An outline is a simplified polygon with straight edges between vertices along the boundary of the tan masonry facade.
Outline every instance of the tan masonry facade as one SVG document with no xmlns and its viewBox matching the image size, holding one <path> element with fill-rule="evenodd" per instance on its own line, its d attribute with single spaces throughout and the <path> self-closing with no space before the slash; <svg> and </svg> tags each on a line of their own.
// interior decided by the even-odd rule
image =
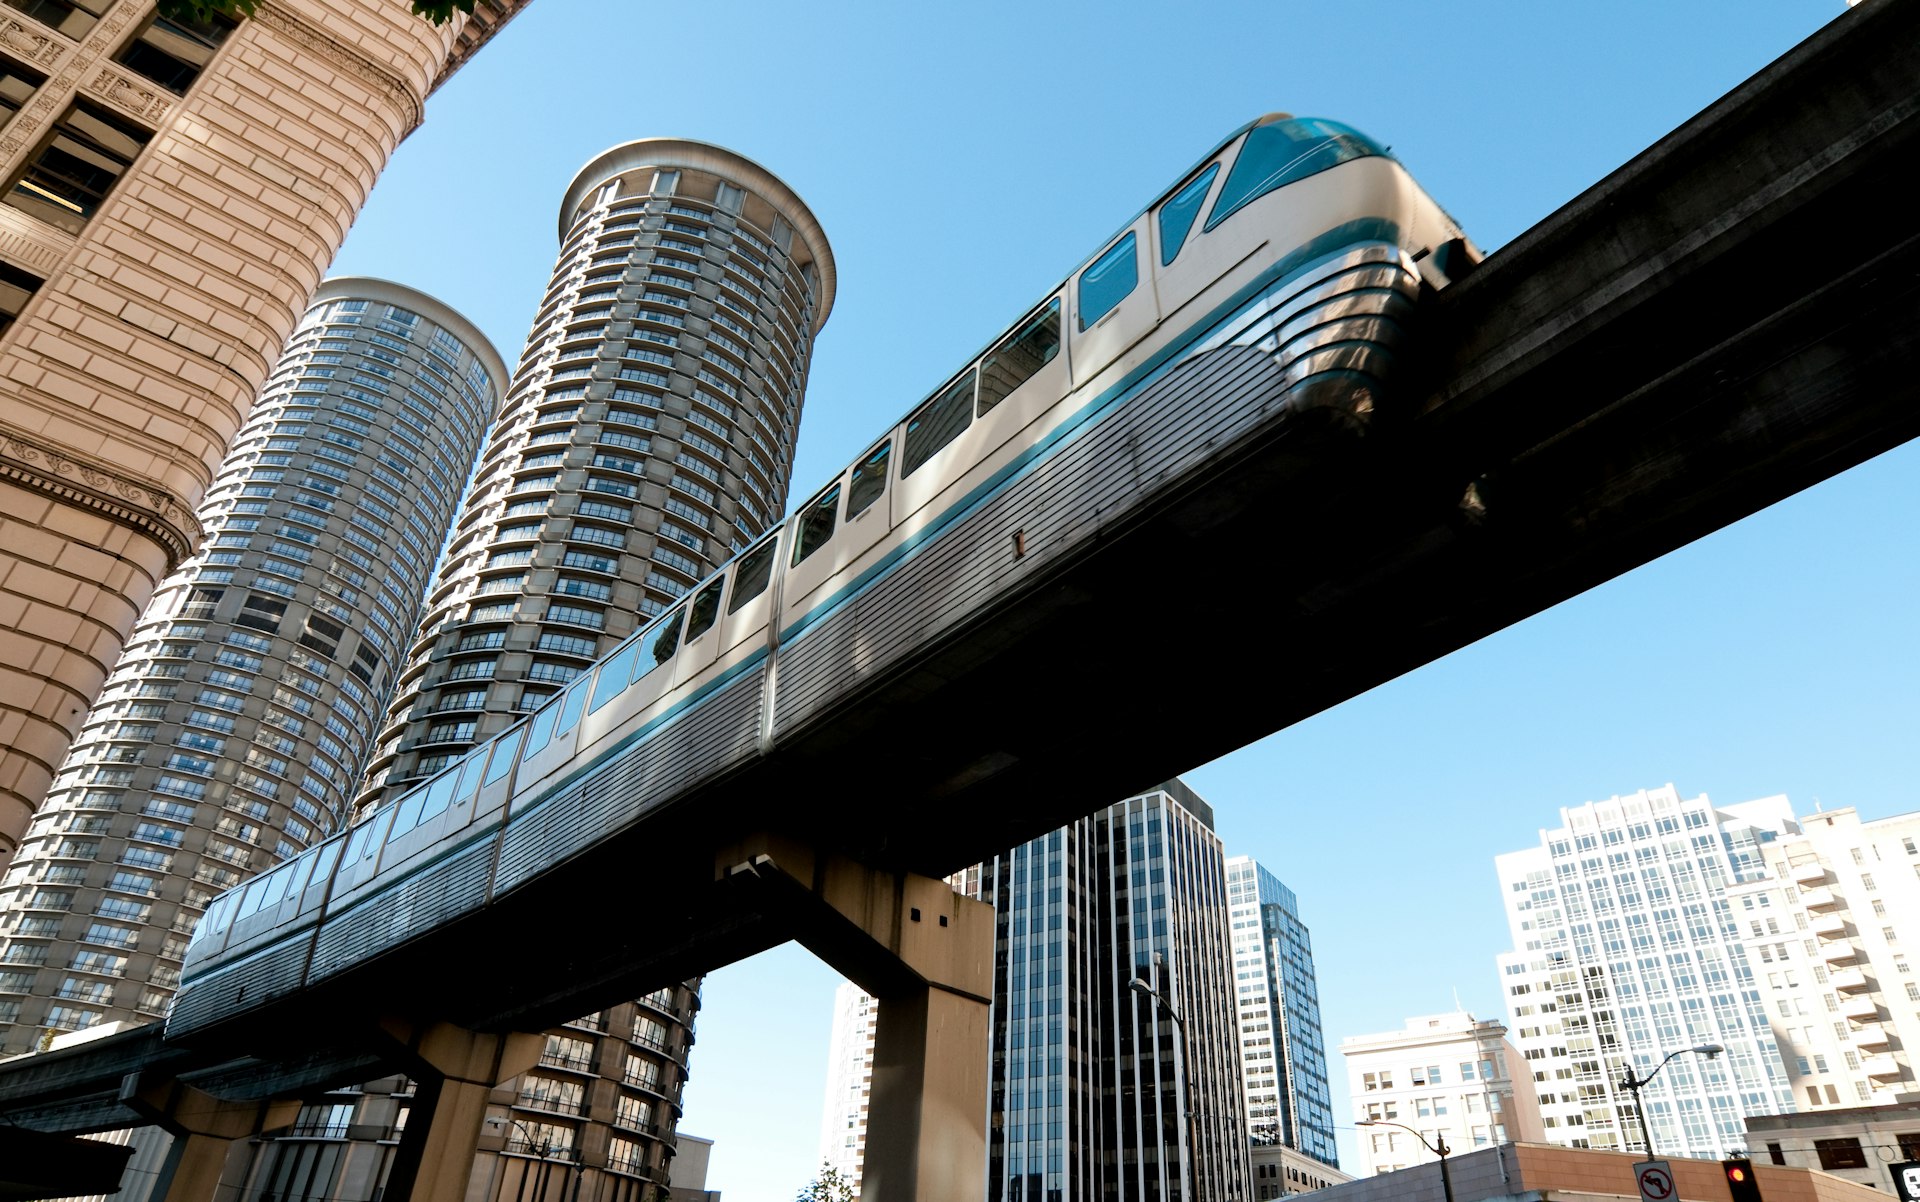
<svg viewBox="0 0 1920 1202">
<path fill-rule="evenodd" d="M 2 869 L 152 589 L 200 540 L 194 511 L 281 348 L 395 148 L 422 119 L 425 97 L 528 0 L 482 0 L 480 16 L 437 27 L 414 15 L 405 0 L 262 0 L 256 15 L 177 60 L 181 40 L 167 30 L 148 39 L 153 0 L 10 0 L 0 7 L 0 259 L 0 652 L 0 865 Z"/>
</svg>

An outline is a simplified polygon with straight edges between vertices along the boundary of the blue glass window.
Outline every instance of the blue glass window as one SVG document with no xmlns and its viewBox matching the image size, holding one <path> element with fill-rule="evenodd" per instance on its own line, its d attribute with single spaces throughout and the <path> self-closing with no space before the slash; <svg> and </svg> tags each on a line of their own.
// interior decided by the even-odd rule
<svg viewBox="0 0 1920 1202">
<path fill-rule="evenodd" d="M 1083 332 L 1111 311 L 1136 288 L 1139 278 L 1135 234 L 1130 232 L 1081 274 L 1079 284 L 1079 306 L 1078 328 Z"/>
<path fill-rule="evenodd" d="M 908 421 L 904 440 L 901 474 L 904 480 L 967 429 L 973 417 L 976 379 L 974 371 L 970 371 L 914 414 Z M 799 535 L 805 539 L 807 529 L 803 524 Z"/>
<path fill-rule="evenodd" d="M 1208 167 L 1203 173 L 1168 199 L 1162 207 L 1159 214 L 1162 266 L 1171 264 L 1177 256 L 1189 234 L 1203 202 L 1221 165 L 1217 162 Z"/>
<path fill-rule="evenodd" d="M 620 694 L 629 684 L 633 663 L 640 649 L 640 641 L 632 640 L 608 659 L 601 669 L 594 690 L 591 712 L 596 712 Z"/>
<path fill-rule="evenodd" d="M 531 726 L 524 757 L 530 759 L 546 747 L 551 738 L 554 722 L 558 715 L 559 709 L 557 704 L 549 703 L 537 713 Z"/>
<path fill-rule="evenodd" d="M 504 735 L 496 742 L 494 751 L 484 783 L 490 785 L 504 779 L 512 768 L 521 738 L 526 734 L 526 726 L 520 726 Z"/>
<path fill-rule="evenodd" d="M 1362 134 L 1340 123 L 1319 119 L 1279 121 L 1250 130 L 1204 228 L 1210 230 L 1250 202 L 1279 188 L 1353 159 L 1386 154 L 1385 149 Z"/>
<path fill-rule="evenodd" d="M 587 700 L 586 682 L 582 681 L 570 689 L 566 696 L 563 710 L 555 729 L 556 736 L 569 732 L 579 718 Z"/>
</svg>

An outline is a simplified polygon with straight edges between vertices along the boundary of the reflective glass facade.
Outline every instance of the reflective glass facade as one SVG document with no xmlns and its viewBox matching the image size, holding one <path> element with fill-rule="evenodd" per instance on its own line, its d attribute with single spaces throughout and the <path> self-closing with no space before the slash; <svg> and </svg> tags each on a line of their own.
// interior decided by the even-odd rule
<svg viewBox="0 0 1920 1202">
<path fill-rule="evenodd" d="M 466 320 L 429 297 L 386 281 L 346 278 L 323 283 L 217 474 L 198 516 L 207 536 L 195 555 L 162 583 L 104 688 L 0 887 L 0 1054 L 32 1050 L 56 1033 L 112 1021 L 149 1022 L 164 1017 L 191 927 L 211 897 L 323 839 L 344 821 L 418 616 L 437 549 L 506 380 L 499 354 Z"/>
<path fill-rule="evenodd" d="M 1251 857 L 1233 857 L 1226 865 L 1234 958 L 1235 989 L 1251 1139 L 1258 1144 L 1285 1144 L 1329 1166 L 1338 1167 L 1324 1045 L 1310 939 L 1293 892 Z"/>
<path fill-rule="evenodd" d="M 998 856 L 959 879 L 963 891 L 996 905 L 997 940 L 990 1074 L 988 1197 L 991 1202 L 1077 1202 L 1095 1199 L 1237 1199 L 1250 1196 L 1251 1177 L 1233 992 L 1224 854 L 1207 804 L 1177 781 Z M 1134 989 L 1136 979 L 1158 995 Z"/>
</svg>

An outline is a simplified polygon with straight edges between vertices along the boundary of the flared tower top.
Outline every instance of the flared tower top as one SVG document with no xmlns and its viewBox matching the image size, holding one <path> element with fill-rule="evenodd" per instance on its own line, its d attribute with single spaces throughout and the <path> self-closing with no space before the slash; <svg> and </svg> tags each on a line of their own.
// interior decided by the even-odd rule
<svg viewBox="0 0 1920 1202">
<path fill-rule="evenodd" d="M 816 310 L 811 333 L 817 335 L 832 309 L 836 286 L 836 268 L 831 248 L 819 221 L 796 193 L 782 180 L 751 159 L 723 147 L 689 139 L 663 137 L 642 139 L 617 145 L 596 156 L 578 172 L 566 191 L 559 213 L 559 235 L 562 241 L 602 186 L 629 175 L 661 169 L 691 172 L 719 179 L 745 190 L 750 199 L 745 219 L 772 232 L 768 216 L 778 215 L 796 234 L 789 254 L 798 265 L 813 265 L 817 277 Z M 754 200 L 770 212 L 754 214 Z M 649 187 L 651 178 L 634 181 Z"/>
</svg>

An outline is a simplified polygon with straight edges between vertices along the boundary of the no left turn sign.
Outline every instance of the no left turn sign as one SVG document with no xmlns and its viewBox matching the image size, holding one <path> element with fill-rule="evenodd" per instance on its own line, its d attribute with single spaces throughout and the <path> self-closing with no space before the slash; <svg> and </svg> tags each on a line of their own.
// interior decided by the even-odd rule
<svg viewBox="0 0 1920 1202">
<path fill-rule="evenodd" d="M 1642 1202 L 1672 1202 L 1674 1195 L 1674 1183 L 1669 1163 L 1664 1161 L 1648 1161 L 1635 1164 L 1636 1177 Z"/>
</svg>

